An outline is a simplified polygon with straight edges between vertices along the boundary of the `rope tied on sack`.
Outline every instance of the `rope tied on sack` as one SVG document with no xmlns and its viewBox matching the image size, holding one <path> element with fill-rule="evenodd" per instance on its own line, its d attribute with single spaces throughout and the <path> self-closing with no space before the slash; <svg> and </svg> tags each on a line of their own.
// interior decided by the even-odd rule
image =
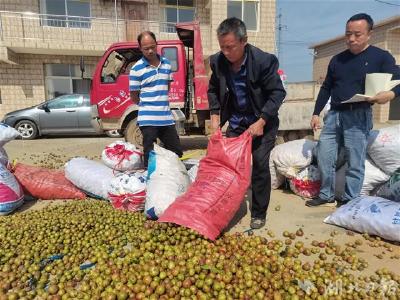
<svg viewBox="0 0 400 300">
<path fill-rule="evenodd" d="M 124 144 L 116 144 L 112 147 L 106 146 L 105 151 L 106 156 L 111 159 L 116 159 L 117 163 L 113 169 L 113 173 L 114 172 L 122 166 L 122 162 L 125 160 L 130 161 L 130 158 L 132 154 L 137 154 L 141 159 L 142 161 L 144 155 L 142 152 L 134 150 L 130 150 L 126 148 Z"/>
<path fill-rule="evenodd" d="M 130 211 L 139 211 L 144 209 L 144 204 L 146 197 L 146 192 L 145 190 L 141 190 L 136 193 L 130 193 L 123 195 L 119 195 L 109 194 L 109 198 L 110 197 L 112 201 L 112 205 L 117 209 L 126 209 Z"/>
</svg>

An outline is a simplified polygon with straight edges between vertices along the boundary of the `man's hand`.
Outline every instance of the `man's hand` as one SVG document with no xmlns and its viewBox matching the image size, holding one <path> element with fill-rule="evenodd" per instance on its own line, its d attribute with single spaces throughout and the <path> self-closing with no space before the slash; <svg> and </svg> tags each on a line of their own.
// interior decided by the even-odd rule
<svg viewBox="0 0 400 300">
<path fill-rule="evenodd" d="M 315 131 L 321 128 L 320 121 L 320 119 L 318 115 L 313 115 L 311 119 L 310 124 L 311 128 Z"/>
<path fill-rule="evenodd" d="M 266 123 L 267 122 L 263 119 L 261 118 L 258 120 L 250 126 L 249 125 L 248 132 L 249 132 L 251 136 L 255 137 L 258 136 L 262 136 L 264 132 L 264 127 Z"/>
<path fill-rule="evenodd" d="M 213 114 L 210 116 L 211 126 L 211 135 L 215 133 L 219 128 L 220 122 L 220 116 L 215 114 Z"/>
<path fill-rule="evenodd" d="M 368 102 L 380 104 L 384 104 L 394 99 L 395 97 L 395 93 L 392 91 L 385 91 L 377 93 L 375 96 L 374 96 L 368 99 Z"/>
<path fill-rule="evenodd" d="M 138 104 L 140 100 L 139 95 L 139 91 L 130 91 L 130 97 L 132 101 L 134 104 Z"/>
</svg>

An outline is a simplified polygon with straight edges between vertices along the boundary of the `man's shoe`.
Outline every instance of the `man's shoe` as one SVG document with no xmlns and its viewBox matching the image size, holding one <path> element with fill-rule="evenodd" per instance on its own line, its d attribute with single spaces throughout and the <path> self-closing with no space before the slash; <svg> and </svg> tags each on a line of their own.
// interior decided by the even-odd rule
<svg viewBox="0 0 400 300">
<path fill-rule="evenodd" d="M 326 200 L 319 198 L 314 198 L 314 199 L 306 201 L 305 204 L 306 206 L 311 207 L 319 207 L 317 206 L 324 207 L 334 207 L 335 205 L 335 201 L 333 200 Z"/>
<path fill-rule="evenodd" d="M 251 218 L 250 227 L 253 229 L 258 229 L 262 228 L 265 224 L 266 223 L 266 219 L 258 218 Z"/>
</svg>

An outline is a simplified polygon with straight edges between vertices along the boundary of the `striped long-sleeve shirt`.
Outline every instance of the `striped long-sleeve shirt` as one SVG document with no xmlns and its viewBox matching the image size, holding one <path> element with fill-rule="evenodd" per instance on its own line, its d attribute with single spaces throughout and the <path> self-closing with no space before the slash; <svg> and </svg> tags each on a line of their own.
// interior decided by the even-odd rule
<svg viewBox="0 0 400 300">
<path fill-rule="evenodd" d="M 129 78 L 129 91 L 140 91 L 139 98 L 139 108 L 137 121 L 139 126 L 167 126 L 175 124 L 169 105 L 168 94 L 168 86 L 171 79 L 171 64 L 166 58 L 161 56 L 160 59 L 160 64 L 156 67 L 152 66 L 144 56 L 131 68 Z"/>
</svg>

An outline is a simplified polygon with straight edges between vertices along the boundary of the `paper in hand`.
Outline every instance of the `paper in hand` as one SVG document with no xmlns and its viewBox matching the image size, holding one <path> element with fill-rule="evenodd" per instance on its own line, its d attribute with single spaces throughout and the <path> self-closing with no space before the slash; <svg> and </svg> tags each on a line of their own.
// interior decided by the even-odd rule
<svg viewBox="0 0 400 300">
<path fill-rule="evenodd" d="M 348 103 L 354 103 L 368 101 L 369 98 L 371 98 L 371 96 L 369 96 L 361 94 L 355 94 L 353 97 L 345 101 L 342 101 L 341 104 Z"/>
<path fill-rule="evenodd" d="M 365 86 L 365 94 L 357 94 L 348 100 L 341 102 L 342 103 L 352 103 L 359 102 L 368 101 L 368 99 L 374 96 L 378 93 L 384 91 L 390 91 L 394 87 L 399 84 L 400 84 L 400 80 L 391 80 L 393 74 L 385 73 L 372 73 L 366 75 Z"/>
</svg>

